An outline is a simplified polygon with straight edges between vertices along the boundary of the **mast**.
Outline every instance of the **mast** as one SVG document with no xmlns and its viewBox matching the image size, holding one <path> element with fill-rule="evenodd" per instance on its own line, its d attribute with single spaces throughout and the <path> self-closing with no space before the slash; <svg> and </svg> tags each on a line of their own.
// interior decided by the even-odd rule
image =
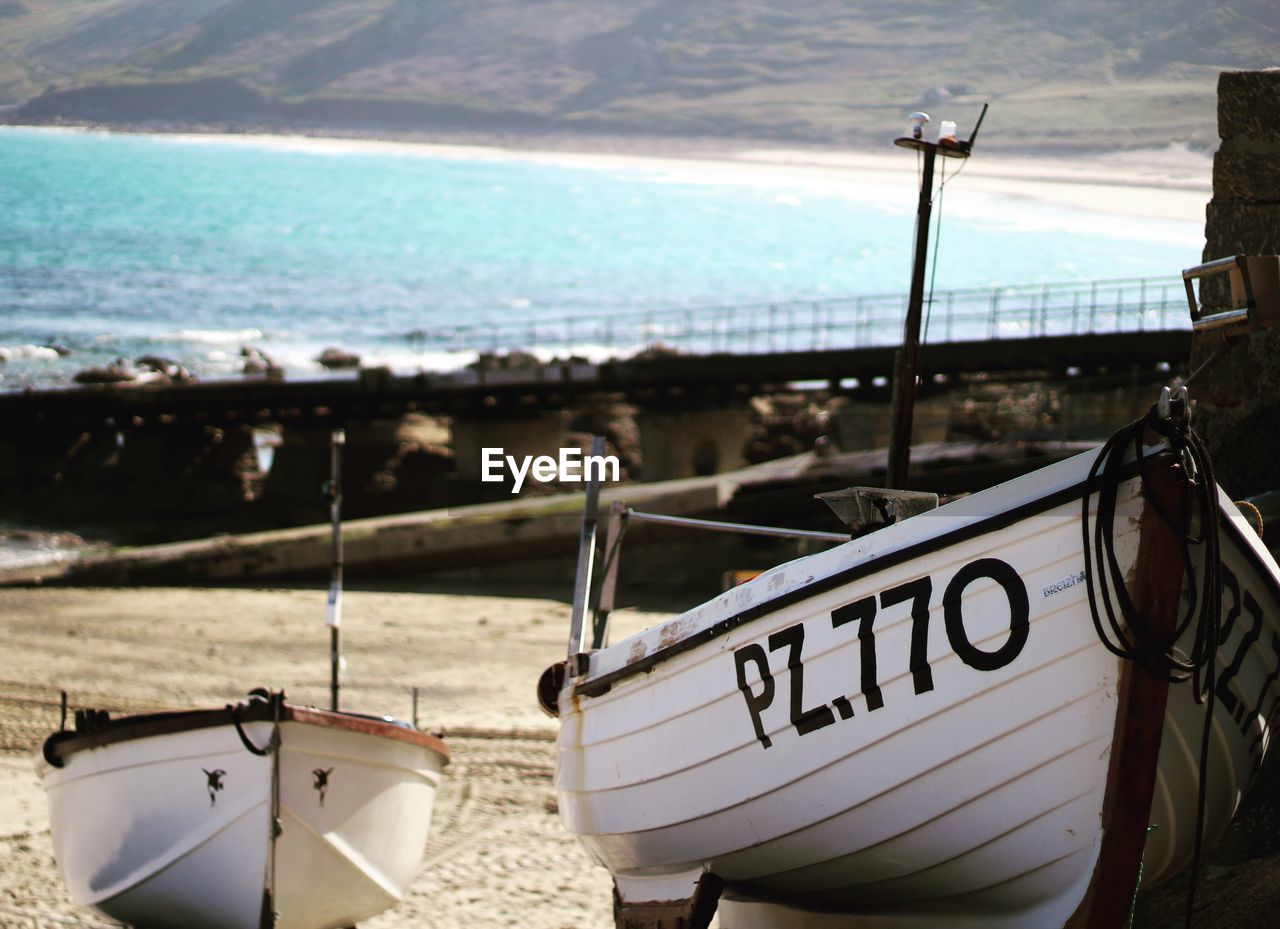
<svg viewBox="0 0 1280 929">
<path fill-rule="evenodd" d="M 924 284 L 931 219 L 935 165 L 938 156 L 963 159 L 968 157 L 987 109 L 985 104 L 969 140 L 956 140 L 953 122 L 944 121 L 938 142 L 923 139 L 923 125 L 929 121 L 927 113 L 912 114 L 913 136 L 896 138 L 894 145 L 919 151 L 923 155 L 922 174 L 918 203 L 914 262 L 902 346 L 896 354 L 892 394 L 893 414 L 886 481 L 886 487 L 894 489 L 906 489 L 910 459 L 910 449 L 919 364 L 920 334 L 923 311 Z"/>
</svg>

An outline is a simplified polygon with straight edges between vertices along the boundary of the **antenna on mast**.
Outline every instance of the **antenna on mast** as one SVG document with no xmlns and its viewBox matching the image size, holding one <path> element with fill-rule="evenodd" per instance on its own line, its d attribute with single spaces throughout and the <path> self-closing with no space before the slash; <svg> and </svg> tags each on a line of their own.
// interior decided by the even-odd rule
<svg viewBox="0 0 1280 929">
<path fill-rule="evenodd" d="M 932 206 L 934 168 L 937 156 L 964 159 L 968 157 L 988 107 L 986 103 L 968 140 L 956 140 L 955 123 L 948 120 L 941 123 L 937 142 L 923 139 L 923 126 L 931 120 L 927 113 L 918 112 L 911 115 L 912 134 L 895 139 L 896 146 L 915 150 L 923 154 L 923 168 L 918 207 L 914 264 L 902 345 L 896 356 L 892 400 L 894 414 L 892 422 L 886 485 L 890 489 L 906 489 L 908 475 L 919 352 L 925 274 Z"/>
</svg>

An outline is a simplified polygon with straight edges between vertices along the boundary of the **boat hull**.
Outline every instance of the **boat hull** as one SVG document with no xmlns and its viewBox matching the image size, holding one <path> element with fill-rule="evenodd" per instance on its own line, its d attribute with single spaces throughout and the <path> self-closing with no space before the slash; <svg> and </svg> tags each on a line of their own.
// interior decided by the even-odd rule
<svg viewBox="0 0 1280 929">
<path fill-rule="evenodd" d="M 1223 513 L 1224 527 L 1221 534 L 1224 581 L 1221 634 L 1217 654 L 1218 675 L 1215 690 L 1206 783 L 1205 847 L 1215 842 L 1226 829 L 1261 768 L 1280 710 L 1280 602 L 1276 587 L 1276 563 L 1253 531 L 1232 507 Z M 1200 754 L 1208 706 L 1196 700 L 1193 688 L 1186 684 L 1171 686 L 1160 751 L 1159 766 L 1150 815 L 1151 829 L 1143 856 L 1143 886 L 1153 887 L 1173 876 L 1192 861 L 1195 839 L 1195 813 L 1200 771 Z"/>
<path fill-rule="evenodd" d="M 1080 508 L 1091 455 L 1061 464 L 820 555 L 782 566 L 663 626 L 591 656 L 588 669 L 561 691 L 558 784 L 564 824 L 614 876 L 622 903 L 671 900 L 705 873 L 724 881 L 721 926 L 800 925 L 798 911 L 858 915 L 858 926 L 1062 926 L 1076 914 L 1090 887 L 1103 845 L 1108 782 L 1126 667 L 1101 644 L 1089 616 L 1081 550 Z M 1136 479 L 1122 485 L 1115 552 L 1133 580 L 1144 503 Z M 1275 692 L 1274 661 L 1264 659 L 1241 680 L 1242 693 Z M 1258 572 L 1254 597 L 1267 599 L 1268 629 L 1278 626 L 1274 584 Z M 1170 778 L 1179 839 L 1194 808 Z M 1185 863 L 1186 847 L 1176 845 L 1156 878 Z M 1210 806 L 1211 833 L 1226 827 L 1226 803 Z M 1172 719 L 1194 716 L 1171 694 Z M 1239 739 L 1227 739 L 1228 751 L 1240 755 Z"/>
<path fill-rule="evenodd" d="M 285 706 L 279 725 L 278 800 L 273 794 L 274 753 L 255 754 L 270 747 L 275 722 L 265 719 L 243 722 L 240 735 L 225 711 L 178 714 L 168 731 L 75 748 L 38 763 L 49 800 L 55 856 L 73 899 L 123 923 L 158 929 L 261 929 L 327 929 L 350 926 L 397 903 L 419 868 L 427 839 L 435 793 L 448 753 L 430 737 L 381 722 Z M 117 736 L 127 731 L 127 719 L 112 724 Z M 279 820 L 279 837 L 272 843 L 273 819 Z"/>
</svg>

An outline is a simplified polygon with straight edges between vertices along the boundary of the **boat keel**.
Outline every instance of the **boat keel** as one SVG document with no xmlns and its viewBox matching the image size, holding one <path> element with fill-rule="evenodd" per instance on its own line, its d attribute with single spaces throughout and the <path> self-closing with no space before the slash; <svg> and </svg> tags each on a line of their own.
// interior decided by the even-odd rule
<svg viewBox="0 0 1280 929">
<path fill-rule="evenodd" d="M 718 877 L 704 870 L 658 878 L 614 878 L 614 916 L 616 929 L 707 929 L 716 910 L 723 883 Z"/>
</svg>

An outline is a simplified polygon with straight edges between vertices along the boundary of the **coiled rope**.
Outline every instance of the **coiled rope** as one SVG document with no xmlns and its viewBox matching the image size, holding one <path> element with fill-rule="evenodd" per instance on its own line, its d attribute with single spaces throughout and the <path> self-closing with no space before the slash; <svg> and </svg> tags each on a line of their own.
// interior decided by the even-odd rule
<svg viewBox="0 0 1280 929">
<path fill-rule="evenodd" d="M 1208 758 L 1216 691 L 1216 654 L 1221 632 L 1222 575 L 1220 558 L 1218 490 L 1209 456 L 1200 438 L 1190 428 L 1186 393 L 1183 387 L 1175 396 L 1166 392 L 1144 417 L 1121 429 L 1103 446 L 1090 473 L 1090 483 L 1097 487 L 1097 513 L 1091 521 L 1089 493 L 1083 496 L 1081 526 L 1088 600 L 1095 629 L 1103 645 L 1113 654 L 1136 663 L 1159 679 L 1171 683 L 1191 681 L 1196 701 L 1206 706 L 1199 756 L 1197 811 L 1191 876 L 1184 916 L 1186 927 L 1191 926 L 1203 846 Z M 1129 595 L 1124 582 L 1124 573 L 1114 550 L 1116 512 L 1119 490 L 1127 475 L 1126 458 L 1131 448 L 1146 500 L 1162 521 L 1178 535 L 1188 603 L 1171 633 L 1152 629 Z M 1162 438 L 1180 459 L 1184 474 L 1182 504 L 1174 514 L 1167 511 L 1151 488 L 1143 447 L 1148 430 Z M 1193 635 L 1189 654 L 1175 646 L 1190 629 Z M 1095 555 L 1098 571 L 1092 570 Z"/>
</svg>

